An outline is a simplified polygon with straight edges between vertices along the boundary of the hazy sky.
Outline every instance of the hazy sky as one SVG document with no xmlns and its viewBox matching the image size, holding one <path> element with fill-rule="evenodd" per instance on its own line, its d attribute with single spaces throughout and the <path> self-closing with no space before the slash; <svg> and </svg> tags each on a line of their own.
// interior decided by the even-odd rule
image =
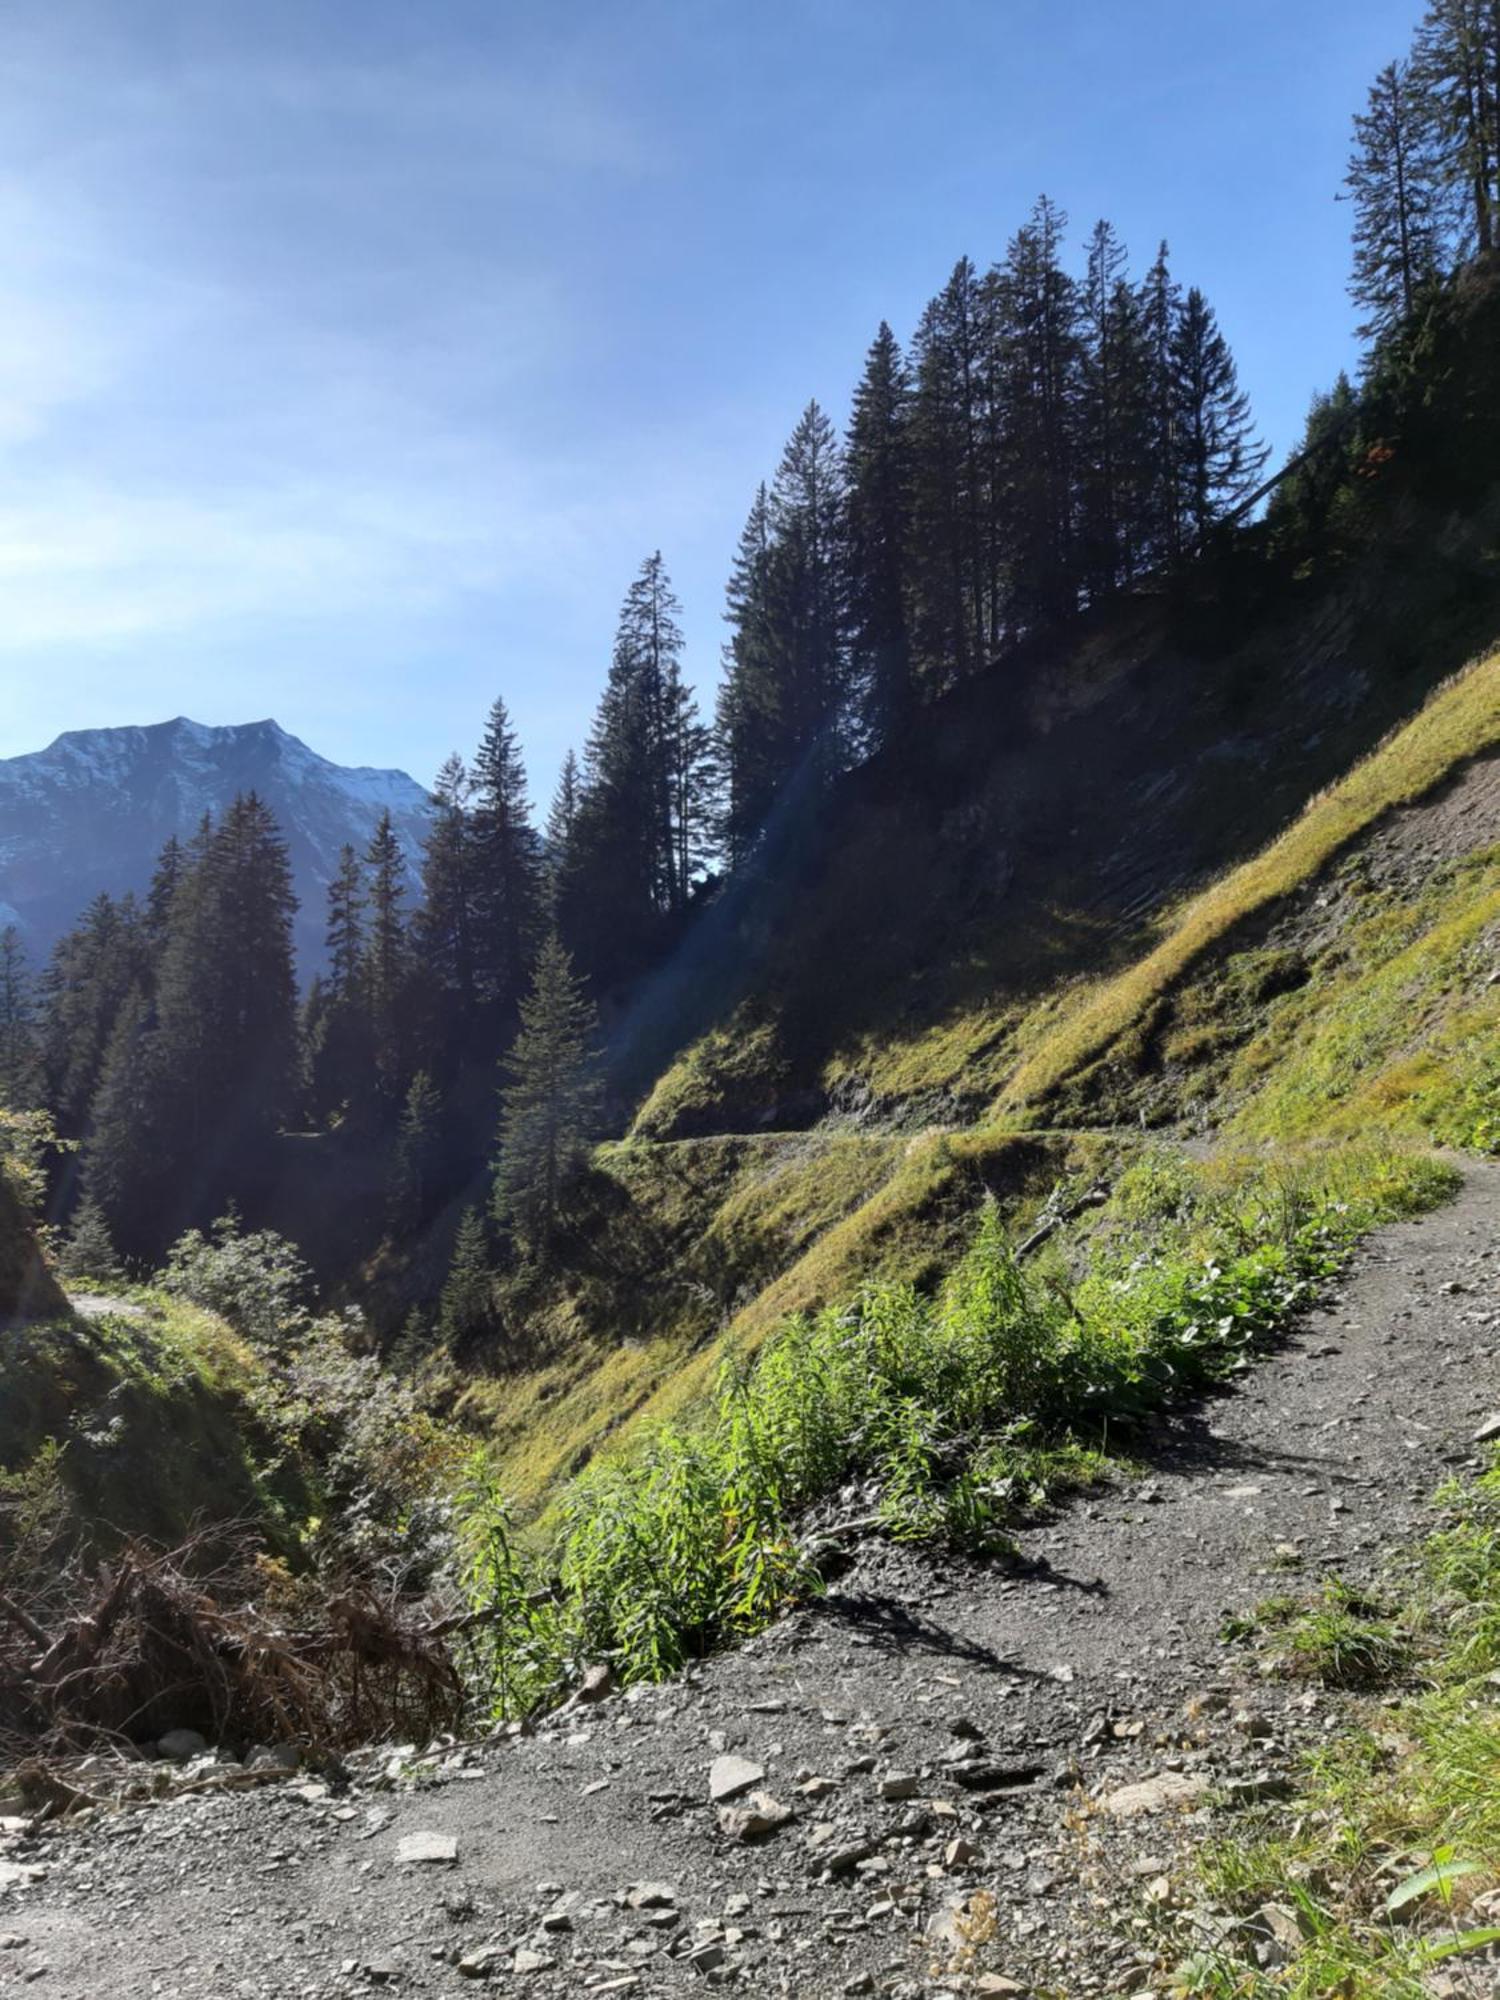
<svg viewBox="0 0 1500 2000">
<path fill-rule="evenodd" d="M 497 690 L 510 702 L 543 797 L 567 743 L 581 741 L 606 666 L 619 598 L 643 555 L 660 545 L 684 603 L 691 670 L 708 693 L 718 672 L 723 579 L 752 493 L 811 395 L 842 421 L 864 350 L 882 316 L 905 338 L 960 253 L 991 262 L 1042 190 L 1068 210 L 1075 244 L 1107 213 L 1143 269 L 1160 237 L 1219 310 L 1265 434 L 1280 452 L 1295 440 L 1310 394 L 1351 360 L 1346 209 L 1335 204 L 1352 114 L 1375 70 L 1407 45 L 1418 0 L 447 0 L 9 0 L 0 29 L 0 756 L 39 747 L 62 729 L 188 715 L 212 723 L 272 716 L 338 761 L 401 765 L 426 782 L 448 749 L 469 750 Z"/>
</svg>

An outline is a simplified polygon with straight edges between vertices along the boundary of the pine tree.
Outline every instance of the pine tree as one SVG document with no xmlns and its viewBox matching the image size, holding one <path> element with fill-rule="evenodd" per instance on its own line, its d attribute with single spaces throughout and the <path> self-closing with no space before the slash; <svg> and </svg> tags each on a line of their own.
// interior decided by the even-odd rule
<svg viewBox="0 0 1500 2000">
<path fill-rule="evenodd" d="M 1451 199 L 1449 212 L 1461 249 L 1485 253 L 1496 246 L 1500 177 L 1500 0 L 1430 0 L 1416 39 L 1409 83 L 1425 111 L 1441 179 Z"/>
<path fill-rule="evenodd" d="M 169 1056 L 148 997 L 136 991 L 120 1010 L 104 1057 L 83 1154 L 85 1182 L 115 1242 L 144 1263 L 156 1262 L 187 1220 L 194 1193 L 189 1185 L 191 1154 L 182 1137 L 181 1079 L 172 1073 Z"/>
<path fill-rule="evenodd" d="M 1354 207 L 1352 296 L 1365 315 L 1358 329 L 1362 339 L 1379 339 L 1410 317 L 1418 297 L 1438 273 L 1442 256 L 1441 199 L 1430 101 L 1414 82 L 1409 64 L 1390 63 L 1371 86 L 1367 109 L 1354 118 L 1354 142 L 1345 182 Z"/>
<path fill-rule="evenodd" d="M 449 1270 L 441 1295 L 438 1318 L 438 1335 L 452 1350 L 473 1346 L 487 1334 L 493 1321 L 493 1275 L 485 1219 L 477 1208 L 469 1207 L 460 1220 Z"/>
<path fill-rule="evenodd" d="M 461 758 L 455 755 L 445 760 L 434 787 L 432 820 L 424 847 L 421 906 L 412 923 L 414 956 L 420 968 L 419 1041 L 422 1061 L 435 1075 L 451 1078 L 474 1048 L 479 1020 L 479 938 L 481 927 L 478 854 L 468 810 L 473 785 Z"/>
<path fill-rule="evenodd" d="M 1350 488 L 1361 452 L 1360 401 L 1346 373 L 1341 372 L 1331 393 L 1313 396 L 1302 440 L 1291 464 L 1272 494 L 1266 513 L 1266 524 L 1272 546 L 1300 560 L 1333 544 L 1340 514 L 1347 508 Z"/>
<path fill-rule="evenodd" d="M 502 1115 L 494 1175 L 494 1207 L 497 1220 L 512 1225 L 528 1248 L 544 1260 L 556 1228 L 568 1183 L 584 1160 L 596 1129 L 601 1093 L 596 1049 L 597 1017 L 558 938 L 549 934 L 539 954 L 530 991 L 521 1006 L 521 1030 L 503 1065 Z"/>
<path fill-rule="evenodd" d="M 781 770 L 776 750 L 783 731 L 780 688 L 773 641 L 771 508 L 768 488 L 760 485 L 739 542 L 727 591 L 725 619 L 732 633 L 724 648 L 724 672 L 717 704 L 715 726 L 721 782 L 720 837 L 732 866 L 746 859 L 771 813 Z"/>
<path fill-rule="evenodd" d="M 1016 614 L 1022 627 L 1053 621 L 1074 609 L 1077 598 L 1072 504 L 1081 358 L 1078 289 L 1060 262 L 1067 217 L 1044 197 L 1011 243 L 999 286 L 1005 327 L 1004 403 L 1006 542 L 1013 567 Z"/>
<path fill-rule="evenodd" d="M 14 924 L 0 931 L 0 1107 L 20 1110 L 40 1108 L 43 1089 L 40 1049 L 37 1031 L 32 977 L 20 933 Z"/>
<path fill-rule="evenodd" d="M 640 970 L 685 908 L 704 852 L 709 813 L 708 740 L 682 672 L 677 602 L 659 552 L 647 558 L 624 599 L 608 679 L 589 740 L 585 776 L 575 793 L 568 844 L 571 877 L 567 916 L 584 964 L 598 985 L 606 987 Z"/>
<path fill-rule="evenodd" d="M 365 914 L 368 902 L 362 865 L 353 847 L 346 844 L 327 892 L 326 971 L 314 977 L 303 1006 L 301 1039 L 308 1073 L 311 1115 L 320 1124 L 335 1118 L 354 1101 L 369 1092 L 373 1051 L 365 967 Z"/>
<path fill-rule="evenodd" d="M 770 587 L 774 666 L 780 685 L 779 717 L 784 733 L 778 749 L 783 785 L 804 770 L 818 779 L 829 776 L 842 766 L 847 720 L 847 691 L 840 540 L 843 515 L 843 470 L 837 436 L 819 404 L 810 402 L 787 443 L 770 495 L 771 554 Z"/>
<path fill-rule="evenodd" d="M 382 813 L 364 858 L 369 874 L 369 911 L 366 943 L 362 963 L 365 1007 L 369 1023 L 373 1091 L 365 1109 L 378 1117 L 388 1117 L 402 1094 L 405 1081 L 407 1047 L 406 1024 L 407 979 L 409 966 L 408 941 L 402 907 L 405 895 L 405 862 L 388 809 Z"/>
<path fill-rule="evenodd" d="M 65 1136 L 78 1139 L 87 1132 L 108 1044 L 122 1010 L 131 997 L 150 988 L 152 955 L 131 898 L 116 900 L 103 893 L 90 904 L 76 926 L 57 943 L 44 976 L 41 1038 L 46 1100 Z"/>
<path fill-rule="evenodd" d="M 148 890 L 144 915 L 144 928 L 152 953 L 159 953 L 167 936 L 173 902 L 178 887 L 189 864 L 188 855 L 174 834 L 165 843 L 158 858 Z"/>
<path fill-rule="evenodd" d="M 393 1158 L 389 1206 L 393 1227 L 413 1232 L 424 1223 L 430 1210 L 443 1157 L 443 1101 L 441 1093 L 425 1069 L 415 1074 L 406 1097 L 397 1134 Z"/>
<path fill-rule="evenodd" d="M 889 326 L 883 321 L 867 356 L 863 377 L 855 392 L 845 447 L 844 559 L 847 567 L 851 683 L 858 696 L 862 740 L 870 749 L 900 739 L 911 725 L 917 697 L 908 609 L 912 547 L 912 381 L 899 346 Z"/>
<path fill-rule="evenodd" d="M 1234 361 L 1203 294 L 1195 287 L 1188 292 L 1173 335 L 1172 359 L 1175 412 L 1173 431 L 1180 514 L 1195 541 L 1200 543 L 1212 526 L 1248 494 L 1267 457 L 1267 449 L 1255 440 L 1247 398 L 1239 388 Z"/>
<path fill-rule="evenodd" d="M 997 512 L 999 497 L 993 483 L 996 407 L 994 385 L 997 350 L 993 323 L 994 287 L 980 281 L 971 260 L 963 258 L 945 287 L 924 311 L 913 342 L 911 628 L 920 681 L 935 694 L 982 666 L 998 640 L 1002 619 L 1003 577 Z"/>
<path fill-rule="evenodd" d="M 1087 273 L 1082 295 L 1083 346 L 1080 373 L 1078 423 L 1078 575 L 1090 601 L 1134 579 L 1141 567 L 1148 468 L 1148 364 L 1140 301 L 1126 274 L 1126 254 L 1109 222 L 1100 220 L 1089 239 Z"/>
<path fill-rule="evenodd" d="M 265 805 L 253 793 L 237 798 L 207 838 L 173 896 L 168 934 L 155 984 L 155 1000 L 123 1012 L 101 1080 L 95 1115 L 97 1145 L 89 1158 L 88 1181 L 129 1253 L 164 1247 L 198 1209 L 210 1214 L 260 1179 L 270 1141 L 297 1106 L 299 1055 L 291 928 L 295 905 L 286 848 Z"/>
<path fill-rule="evenodd" d="M 124 1271 L 116 1251 L 104 1210 L 91 1195 L 86 1195 L 77 1209 L 59 1258 L 59 1268 L 63 1276 L 73 1281 L 116 1282 L 123 1278 Z"/>
<path fill-rule="evenodd" d="M 522 989 L 540 924 L 543 899 L 543 862 L 541 842 L 532 823 L 526 776 L 519 745 L 503 700 L 496 698 L 473 766 L 474 796 L 471 816 L 477 920 L 476 969 L 479 998 L 495 1023 L 508 1025 Z"/>
<path fill-rule="evenodd" d="M 1182 308 L 1181 290 L 1170 274 L 1168 245 L 1163 241 L 1140 292 L 1146 471 L 1141 509 L 1141 545 L 1146 566 L 1168 566 L 1181 558 L 1185 545 L 1181 485 L 1178 475 L 1181 453 L 1177 429 L 1181 405 L 1177 392 L 1174 343 Z"/>
<path fill-rule="evenodd" d="M 364 916 L 367 905 L 363 872 L 353 845 L 345 844 L 341 849 L 338 868 L 327 890 L 328 915 L 326 932 L 328 993 L 335 1003 L 356 1000 L 362 983 L 365 945 Z"/>
</svg>

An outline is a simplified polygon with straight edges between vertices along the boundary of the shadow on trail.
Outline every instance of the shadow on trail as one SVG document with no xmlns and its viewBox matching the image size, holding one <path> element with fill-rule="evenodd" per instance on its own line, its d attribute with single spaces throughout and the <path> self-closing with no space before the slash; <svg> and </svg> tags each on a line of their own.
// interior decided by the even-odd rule
<svg viewBox="0 0 1500 2000">
<path fill-rule="evenodd" d="M 1007 1673 L 1017 1679 L 1045 1680 L 1047 1676 L 915 1612 L 892 1596 L 832 1591 L 820 1601 L 819 1609 L 824 1620 L 868 1641 L 874 1651 L 891 1654 L 907 1654 L 918 1651 Z"/>
</svg>

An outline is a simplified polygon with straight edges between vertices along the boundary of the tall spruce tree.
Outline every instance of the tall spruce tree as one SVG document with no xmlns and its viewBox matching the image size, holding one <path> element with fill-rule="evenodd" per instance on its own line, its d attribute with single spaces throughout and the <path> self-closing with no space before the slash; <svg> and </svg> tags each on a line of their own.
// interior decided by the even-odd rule
<svg viewBox="0 0 1500 2000">
<path fill-rule="evenodd" d="M 1090 601 L 1133 579 L 1141 568 L 1148 469 L 1149 371 L 1140 300 L 1126 273 L 1126 253 L 1110 223 L 1101 219 L 1088 239 L 1086 275 L 1082 292 L 1082 348 L 1078 404 L 1078 577 Z"/>
<path fill-rule="evenodd" d="M 1269 453 L 1255 438 L 1247 397 L 1241 391 L 1230 350 L 1202 293 L 1193 287 L 1185 298 L 1171 342 L 1175 415 L 1173 431 L 1180 515 L 1196 543 L 1248 493 Z"/>
<path fill-rule="evenodd" d="M 773 623 L 771 507 L 768 487 L 759 486 L 738 545 L 726 595 L 725 619 L 730 629 L 715 720 L 720 778 L 720 838 L 732 865 L 742 862 L 751 851 L 772 810 L 780 775 L 778 747 L 782 734 L 782 693 L 776 665 Z"/>
<path fill-rule="evenodd" d="M 964 257 L 922 315 L 913 344 L 911 621 L 920 681 L 935 694 L 973 671 L 986 660 L 1000 632 L 994 581 L 1000 569 L 998 531 L 990 531 L 999 497 L 992 483 L 994 431 L 993 358 L 997 353 L 993 323 L 994 287 L 981 282 L 972 262 Z"/>
<path fill-rule="evenodd" d="M 512 1228 L 529 1252 L 544 1262 L 557 1227 L 569 1182 L 583 1163 L 597 1128 L 601 1098 L 595 1013 L 557 936 L 549 933 L 538 956 L 531 988 L 521 1006 L 521 1029 L 503 1065 L 502 1113 L 494 1174 L 494 1208 L 497 1219 Z"/>
<path fill-rule="evenodd" d="M 134 994 L 149 990 L 152 956 L 132 900 L 100 895 L 88 906 L 76 926 L 56 944 L 42 981 L 42 1052 L 47 1103 L 65 1137 L 80 1138 L 86 1133 L 109 1042 L 123 1007 Z"/>
<path fill-rule="evenodd" d="M 1430 0 L 1415 41 L 1410 80 L 1425 113 L 1460 250 L 1486 253 L 1496 246 L 1500 203 L 1500 0 Z"/>
<path fill-rule="evenodd" d="M 867 355 L 863 376 L 855 392 L 845 446 L 844 558 L 846 565 L 851 685 L 858 700 L 862 740 L 869 749 L 901 739 L 912 724 L 917 696 L 908 606 L 912 541 L 912 381 L 899 345 L 889 326 L 883 321 Z"/>
<path fill-rule="evenodd" d="M 174 834 L 168 838 L 160 851 L 147 894 L 144 912 L 144 930 L 152 955 L 158 954 L 165 942 L 174 898 L 178 887 L 189 864 L 189 858 L 181 842 Z"/>
<path fill-rule="evenodd" d="M 1175 563 L 1184 552 L 1185 537 L 1179 469 L 1181 452 L 1178 430 L 1181 403 L 1177 392 L 1174 342 L 1182 308 L 1181 290 L 1170 271 L 1168 244 L 1163 241 L 1142 285 L 1139 299 L 1142 354 L 1146 471 L 1141 509 L 1142 553 L 1147 566 L 1159 567 Z"/>
<path fill-rule="evenodd" d="M 475 953 L 478 996 L 492 1024 L 503 1030 L 512 1018 L 534 950 L 543 908 L 543 860 L 541 842 L 532 821 L 527 781 L 520 745 L 502 698 L 496 698 L 472 766 L 473 798 L 470 814 L 477 930 Z"/>
<path fill-rule="evenodd" d="M 43 1091 L 41 1056 L 37 1027 L 33 978 L 19 930 L 15 925 L 7 925 L 0 933 L 0 1106 L 18 1110 L 39 1108 Z"/>
<path fill-rule="evenodd" d="M 494 1307 L 494 1275 L 485 1218 L 477 1207 L 467 1208 L 460 1220 L 449 1270 L 441 1293 L 437 1329 L 439 1338 L 452 1350 L 475 1346 L 491 1329 Z"/>
<path fill-rule="evenodd" d="M 364 859 L 369 874 L 367 939 L 362 962 L 364 1003 L 369 1026 L 372 1086 L 361 1107 L 365 1114 L 384 1121 L 393 1116 L 406 1087 L 408 1046 L 407 1021 L 409 942 L 403 908 L 405 896 L 405 861 L 388 809 L 381 814 Z"/>
<path fill-rule="evenodd" d="M 412 924 L 414 958 L 420 973 L 420 1003 L 417 1010 L 421 1062 L 436 1077 L 450 1081 L 465 1060 L 473 1056 L 480 1038 L 479 943 L 485 920 L 480 907 L 480 867 L 478 847 L 468 809 L 474 787 L 462 759 L 455 754 L 446 760 L 433 787 L 433 814 L 423 851 L 422 900 Z"/>
<path fill-rule="evenodd" d="M 1000 283 L 1005 329 L 1004 400 L 1006 539 L 1014 570 L 1016 614 L 1023 628 L 1053 621 L 1076 607 L 1073 517 L 1074 469 L 1082 354 L 1078 287 L 1060 262 L 1067 217 L 1044 196 L 1011 243 Z"/>
<path fill-rule="evenodd" d="M 313 982 L 304 1011 L 304 1040 L 308 1063 L 313 1113 L 320 1123 L 335 1116 L 369 1089 L 373 1047 L 365 967 L 367 892 L 362 864 L 353 846 L 345 844 L 327 892 L 326 971 Z"/>
<path fill-rule="evenodd" d="M 83 1154 L 86 1193 L 104 1217 L 112 1242 L 138 1261 L 154 1264 L 191 1216 L 193 1159 L 181 1129 L 183 1080 L 172 1073 L 170 1051 L 157 1029 L 154 1007 L 144 992 L 136 991 L 121 1008 L 106 1050 Z"/>
<path fill-rule="evenodd" d="M 274 1133 L 294 1108 L 298 1050 L 291 924 L 296 906 L 286 847 L 267 808 L 253 791 L 235 799 L 176 895 L 157 984 L 156 1007 L 158 1030 L 173 1077 L 178 1136 L 192 1158 L 251 1152 Z"/>
<path fill-rule="evenodd" d="M 1379 340 L 1409 318 L 1421 293 L 1438 274 L 1443 254 L 1440 179 L 1431 99 L 1414 80 L 1410 63 L 1388 63 L 1371 86 L 1366 110 L 1354 118 L 1354 144 L 1344 182 L 1354 206 L 1352 296 L 1364 315 L 1358 330 L 1362 339 Z"/>
<path fill-rule="evenodd" d="M 421 1069 L 414 1076 L 405 1099 L 393 1153 L 389 1206 L 392 1230 L 414 1232 L 428 1220 L 443 1163 L 443 1096 L 429 1073 Z"/>
<path fill-rule="evenodd" d="M 847 684 L 840 540 L 843 515 L 843 474 L 840 448 L 832 425 L 816 401 L 808 405 L 787 443 L 770 495 L 771 537 L 770 592 L 774 666 L 779 686 L 779 784 L 803 772 L 822 780 L 842 766 L 847 730 Z"/>
</svg>

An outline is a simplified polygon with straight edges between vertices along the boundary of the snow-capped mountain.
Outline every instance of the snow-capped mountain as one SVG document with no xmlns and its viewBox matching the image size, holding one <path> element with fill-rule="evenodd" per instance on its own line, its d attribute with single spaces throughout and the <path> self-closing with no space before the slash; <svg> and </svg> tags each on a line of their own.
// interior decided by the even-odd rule
<svg viewBox="0 0 1500 2000">
<path fill-rule="evenodd" d="M 95 894 L 145 890 L 160 849 L 170 836 L 191 837 L 206 811 L 217 817 L 240 793 L 255 790 L 275 816 L 288 845 L 299 907 L 296 925 L 298 956 L 304 978 L 322 962 L 326 888 L 345 842 L 363 852 L 382 811 L 387 807 L 413 870 L 430 811 L 427 793 L 402 771 L 342 767 L 324 759 L 270 720 L 211 728 L 181 717 L 158 725 L 67 732 L 43 751 L 0 761 L 0 924 L 17 923 L 37 964 Z"/>
</svg>

